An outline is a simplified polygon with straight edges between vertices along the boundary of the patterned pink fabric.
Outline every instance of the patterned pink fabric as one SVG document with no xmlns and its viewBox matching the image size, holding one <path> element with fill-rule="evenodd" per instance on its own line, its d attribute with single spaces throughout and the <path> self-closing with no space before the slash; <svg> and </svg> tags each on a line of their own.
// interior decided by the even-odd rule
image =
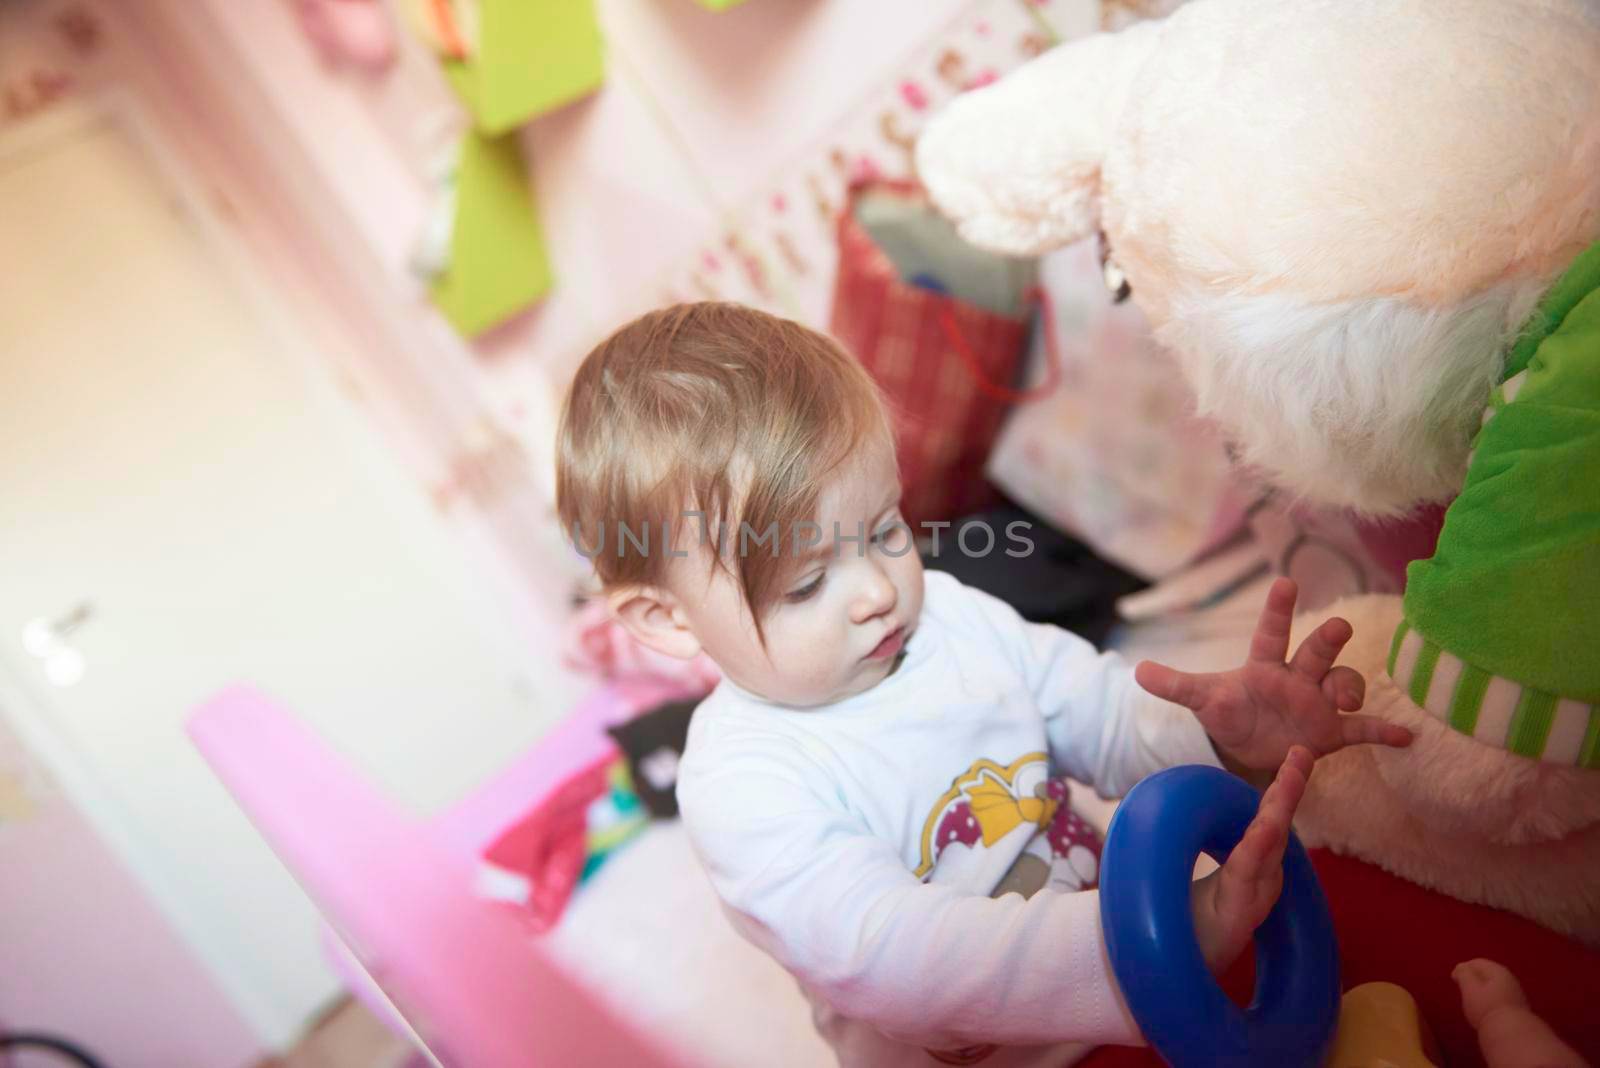
<svg viewBox="0 0 1600 1068">
<path fill-rule="evenodd" d="M 704 654 L 686 662 L 647 649 L 613 619 L 603 601 L 593 600 L 584 605 L 568 622 L 563 661 L 569 668 L 591 674 L 606 682 L 630 679 L 653 680 L 676 684 L 693 693 L 708 693 L 720 680 L 720 671 Z"/>
<path fill-rule="evenodd" d="M 1098 554 L 1150 579 L 1171 575 L 1239 529 L 1246 505 L 1260 492 L 1237 485 L 1222 442 L 1212 428 L 1194 415 L 1194 398 L 1174 359 L 1154 342 L 1148 322 L 1132 301 L 1114 305 L 1106 289 L 1094 242 L 1086 240 L 1041 261 L 1041 281 L 1053 303 L 1062 381 L 1051 393 L 1018 406 L 1002 430 L 989 462 L 988 475 L 1008 496 L 1054 526 L 1091 546 Z M 1035 339 L 1033 361 L 1044 365 L 1043 345 Z"/>
<path fill-rule="evenodd" d="M 1431 557 L 1443 519 L 1444 505 L 1425 505 L 1406 518 L 1385 521 L 1366 519 L 1347 510 L 1317 507 L 1275 499 L 1251 510 L 1250 531 L 1275 572 L 1294 578 L 1300 589 L 1299 610 L 1313 611 L 1346 596 L 1367 593 L 1402 593 L 1405 587 L 1406 566 L 1413 560 Z"/>
</svg>

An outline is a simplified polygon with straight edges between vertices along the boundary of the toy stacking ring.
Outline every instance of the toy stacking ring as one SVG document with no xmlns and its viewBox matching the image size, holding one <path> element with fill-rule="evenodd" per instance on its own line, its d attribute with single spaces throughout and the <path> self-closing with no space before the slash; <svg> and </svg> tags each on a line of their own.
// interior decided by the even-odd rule
<svg viewBox="0 0 1600 1068">
<path fill-rule="evenodd" d="M 1100 884 L 1102 922 L 1112 966 L 1129 1008 L 1150 1045 L 1174 1068 L 1205 1065 L 1313 1068 L 1323 1062 L 1333 1038 L 1341 1000 L 1337 948 L 1328 906 L 1304 848 L 1292 834 L 1284 858 L 1284 886 L 1278 902 L 1256 933 L 1256 983 L 1252 1005 L 1242 1010 L 1222 990 L 1203 961 L 1193 928 L 1190 889 L 1194 864 L 1202 852 L 1221 860 L 1239 841 L 1257 809 L 1259 794 L 1237 778 L 1213 767 L 1185 766 L 1166 770 L 1139 783 L 1118 806 L 1104 846 Z"/>
</svg>

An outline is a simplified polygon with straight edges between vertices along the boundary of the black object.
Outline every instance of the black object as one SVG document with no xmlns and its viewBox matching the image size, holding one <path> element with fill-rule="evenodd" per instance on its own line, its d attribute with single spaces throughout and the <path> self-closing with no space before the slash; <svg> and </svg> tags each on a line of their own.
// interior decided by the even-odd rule
<svg viewBox="0 0 1600 1068">
<path fill-rule="evenodd" d="M 1012 605 L 1026 620 L 1058 625 L 1100 646 L 1116 621 L 1115 600 L 1147 587 L 1145 580 L 1097 556 L 1089 547 L 1052 527 L 1020 507 L 1010 504 L 955 521 L 949 529 L 940 529 L 936 556 L 929 545 L 922 555 L 926 568 L 947 572 L 965 584 L 989 593 Z"/>
<path fill-rule="evenodd" d="M 0 1036 L 0 1051 L 46 1051 L 59 1055 L 59 1059 L 81 1068 L 103 1068 L 101 1063 L 84 1050 L 67 1040 L 39 1033 L 15 1033 Z M 0 1058 L 0 1063 L 9 1063 L 9 1058 Z"/>
<path fill-rule="evenodd" d="M 653 818 L 670 819 L 679 815 L 675 793 L 678 765 L 685 748 L 691 715 L 700 702 L 700 697 L 667 702 L 629 721 L 606 729 L 622 749 L 640 799 Z"/>
</svg>

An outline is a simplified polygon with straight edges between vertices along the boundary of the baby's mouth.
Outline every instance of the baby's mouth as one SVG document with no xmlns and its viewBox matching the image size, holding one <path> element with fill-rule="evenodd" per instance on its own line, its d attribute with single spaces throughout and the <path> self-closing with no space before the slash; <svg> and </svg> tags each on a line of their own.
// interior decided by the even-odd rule
<svg viewBox="0 0 1600 1068">
<path fill-rule="evenodd" d="M 868 659 L 878 660 L 893 656 L 898 653 L 904 644 L 905 629 L 903 625 L 895 628 L 884 637 L 867 655 Z"/>
</svg>

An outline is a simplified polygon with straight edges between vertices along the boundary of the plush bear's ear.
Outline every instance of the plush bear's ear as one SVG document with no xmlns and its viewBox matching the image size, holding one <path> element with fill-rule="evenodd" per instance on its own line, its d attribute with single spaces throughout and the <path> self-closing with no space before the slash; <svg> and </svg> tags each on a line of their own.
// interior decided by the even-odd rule
<svg viewBox="0 0 1600 1068">
<path fill-rule="evenodd" d="M 1150 21 L 1114 34 L 1101 34 L 1055 48 L 995 84 L 960 96 L 931 121 L 919 140 L 916 156 L 919 177 L 941 210 L 951 217 L 967 240 L 995 251 L 1030 256 L 1089 235 L 1099 226 L 1100 168 L 1123 106 L 1144 63 L 1153 54 L 1163 23 Z"/>
</svg>

